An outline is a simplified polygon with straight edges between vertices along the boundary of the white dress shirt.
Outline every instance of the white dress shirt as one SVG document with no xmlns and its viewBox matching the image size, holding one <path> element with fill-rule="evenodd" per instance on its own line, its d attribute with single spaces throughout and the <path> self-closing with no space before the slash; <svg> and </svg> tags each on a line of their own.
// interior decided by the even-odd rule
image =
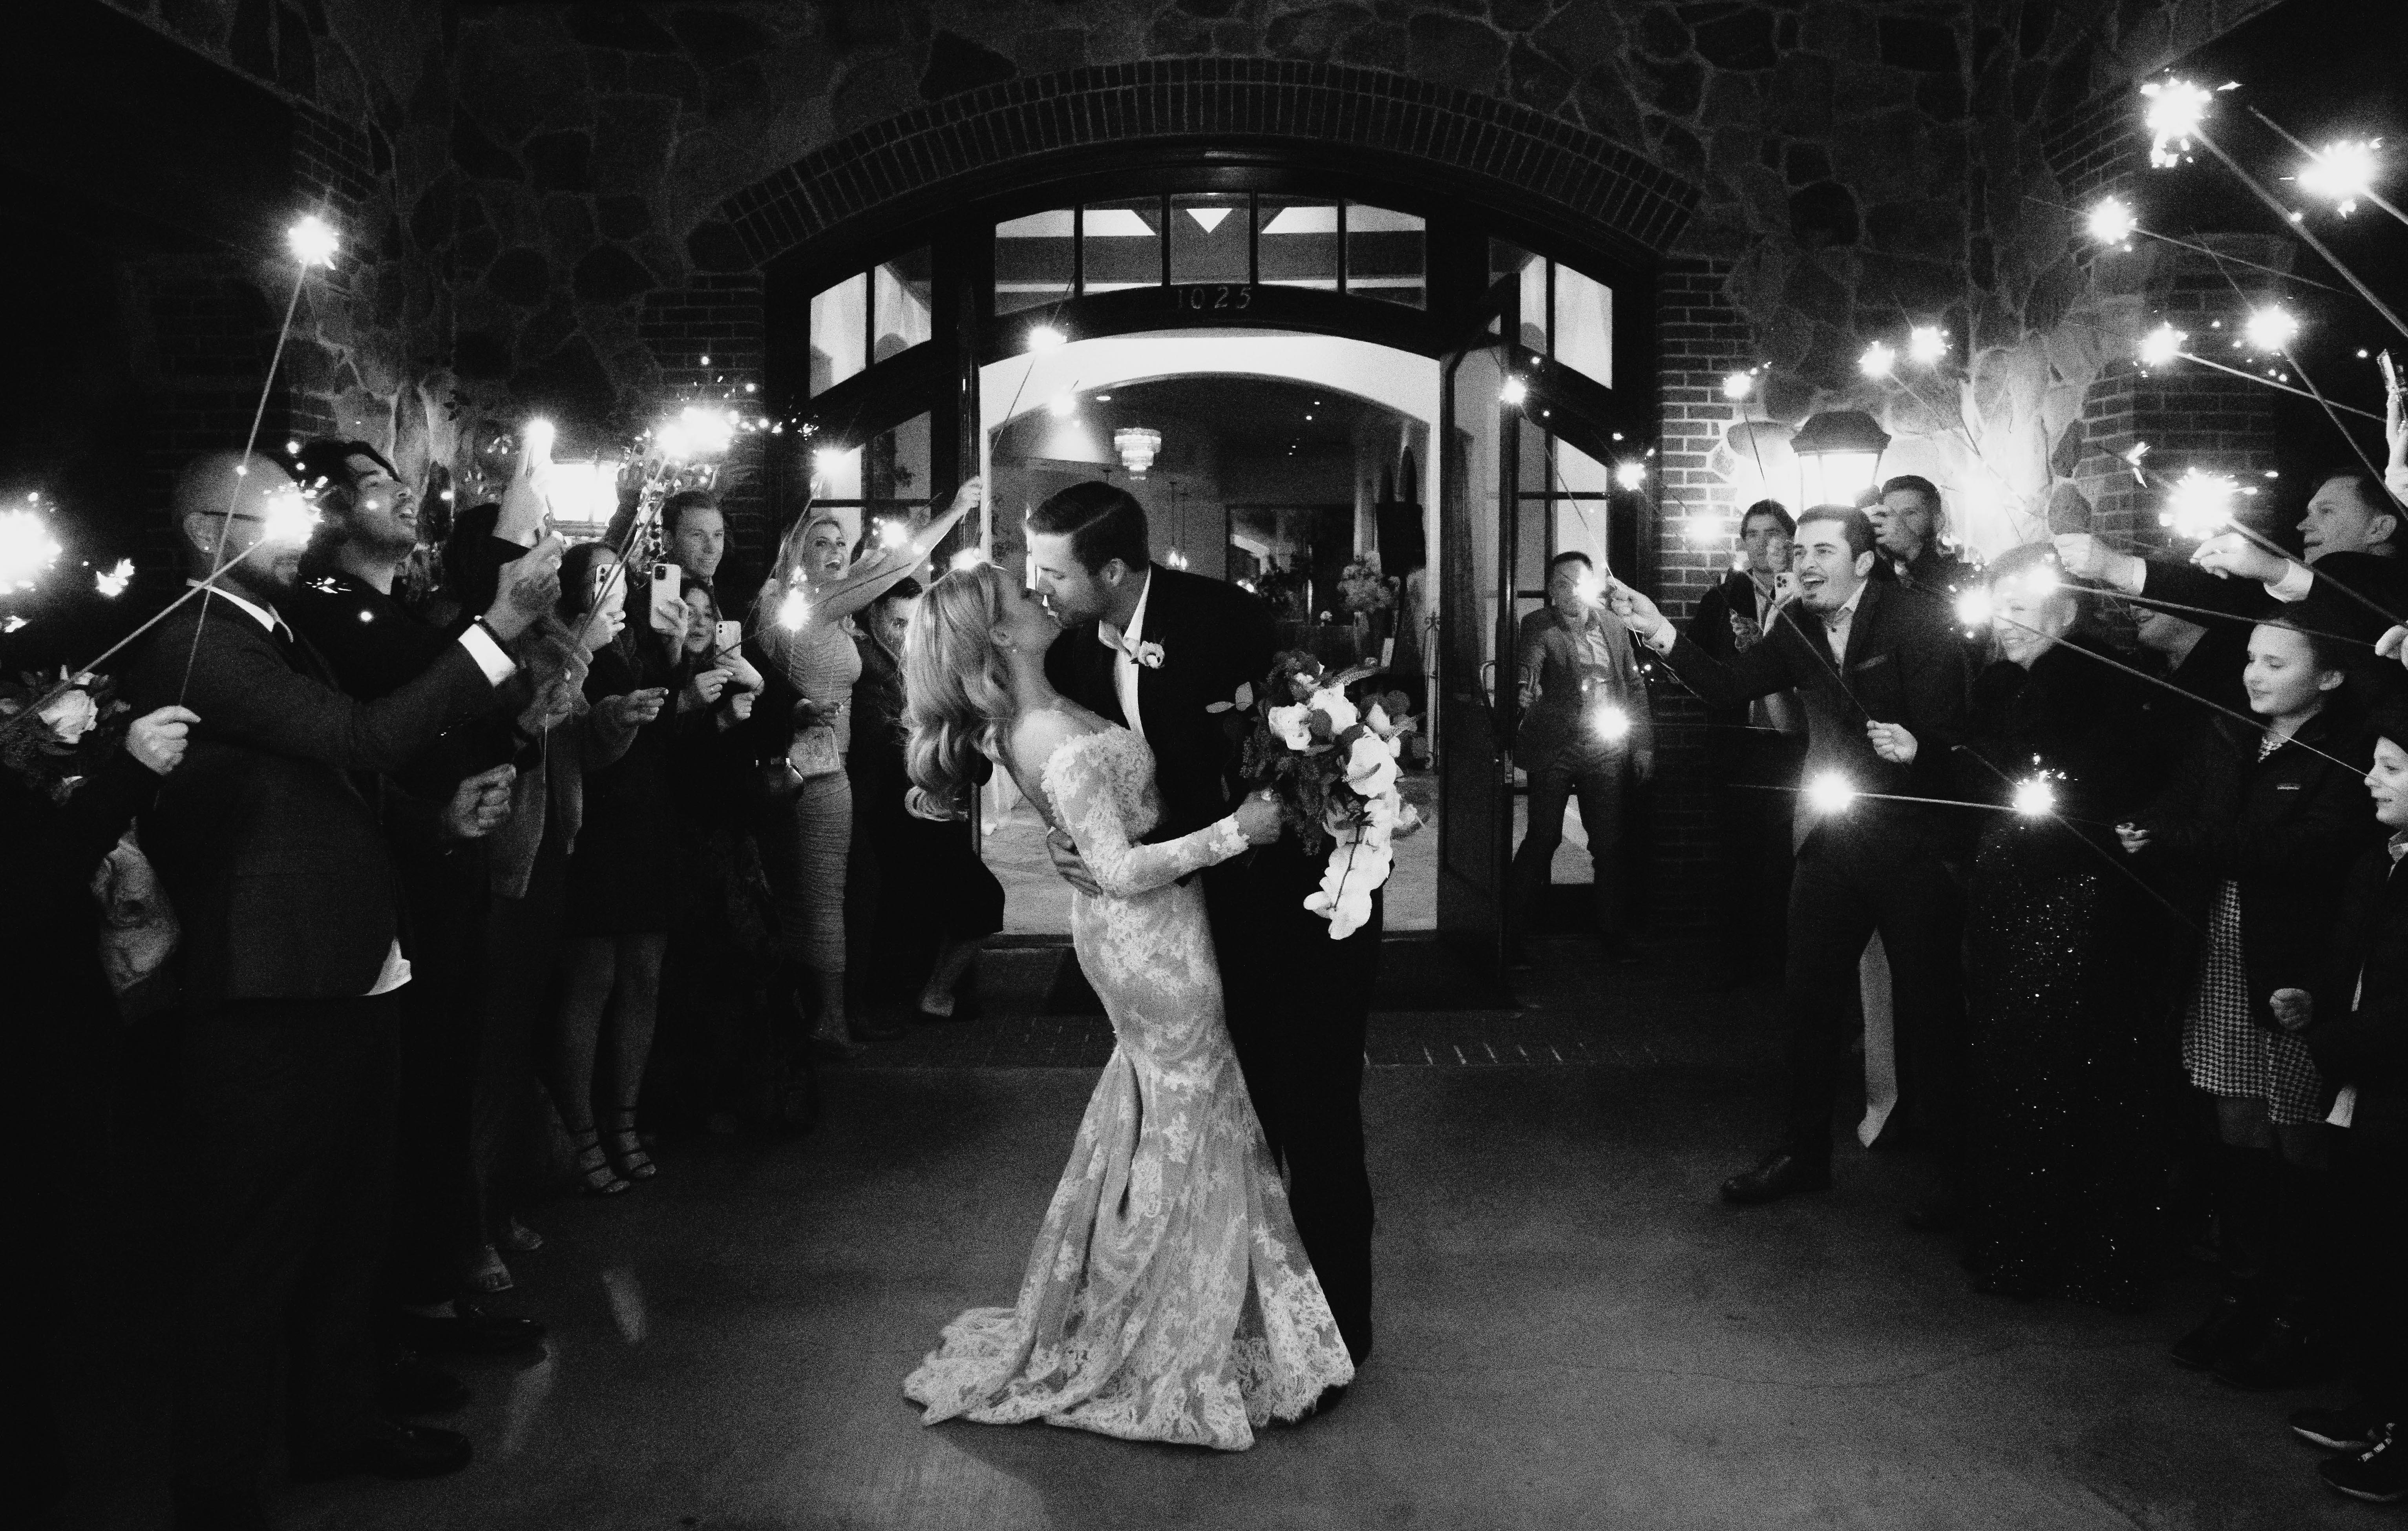
<svg viewBox="0 0 2408 1531">
<path fill-rule="evenodd" d="M 490 683 L 497 686 L 513 673 L 518 666 L 480 625 L 472 623 L 458 639 L 473 657 Z M 251 617 L 268 632 L 294 642 L 294 634 L 272 608 L 262 606 L 221 585 L 211 587 L 204 600 L 212 596 L 225 600 Z M 412 980 L 412 966 L 394 937 L 374 983 L 365 997 L 377 997 L 397 990 Z M 202 581 L 187 579 L 188 585 L 198 586 Z"/>
<path fill-rule="evenodd" d="M 1856 592 L 1837 610 L 1822 615 L 1828 644 L 1834 661 L 1843 663 L 1849 635 L 1854 617 L 1866 587 L 1861 581 Z"/>
<path fill-rule="evenodd" d="M 1152 568 L 1149 565 L 1138 602 L 1132 613 L 1125 634 L 1108 622 L 1098 622 L 1098 640 L 1114 650 L 1113 673 L 1116 693 L 1129 728 L 1144 737 L 1139 706 L 1139 664 L 1135 655 L 1143 640 L 1144 624 L 1150 593 Z"/>
</svg>

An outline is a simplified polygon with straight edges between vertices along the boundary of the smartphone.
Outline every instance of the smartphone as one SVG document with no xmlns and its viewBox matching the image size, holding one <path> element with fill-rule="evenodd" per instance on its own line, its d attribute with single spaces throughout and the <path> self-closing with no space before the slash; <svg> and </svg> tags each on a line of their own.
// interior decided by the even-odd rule
<svg viewBox="0 0 2408 1531">
<path fill-rule="evenodd" d="M 675 564 L 660 563 L 653 565 L 651 605 L 651 624 L 656 632 L 673 636 L 682 634 L 684 619 L 681 597 L 681 570 Z"/>
<path fill-rule="evenodd" d="M 720 656 L 735 655 L 740 650 L 742 642 L 742 630 L 740 621 L 721 621 L 716 624 L 714 643 L 714 653 Z"/>
</svg>

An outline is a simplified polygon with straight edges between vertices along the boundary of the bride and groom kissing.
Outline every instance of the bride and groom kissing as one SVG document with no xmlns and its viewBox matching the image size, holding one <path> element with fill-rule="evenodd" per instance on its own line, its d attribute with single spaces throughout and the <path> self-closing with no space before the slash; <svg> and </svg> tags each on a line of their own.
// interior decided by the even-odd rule
<svg viewBox="0 0 2408 1531">
<path fill-rule="evenodd" d="M 1073 888 L 1074 951 L 1116 1037 L 1030 1255 L 1015 1306 L 965 1311 L 904 1385 L 928 1422 L 1047 1423 L 1133 1438 L 1244 1450 L 1257 1428 L 1334 1408 L 1371 1349 L 1371 1209 L 1359 1101 L 1369 1001 L 1379 961 L 1380 912 L 1342 941 L 1303 903 L 1322 879 L 1267 793 L 1243 793 L 1231 701 L 1264 680 L 1277 651 L 1269 609 L 1235 586 L 1152 564 L 1144 509 L 1123 489 L 1090 481 L 1052 495 L 1026 521 L 1033 589 L 982 563 L 939 579 L 912 620 L 905 652 L 909 763 L 921 812 L 961 813 L 986 758 L 1004 767 L 1049 823 L 1054 864 Z"/>
</svg>

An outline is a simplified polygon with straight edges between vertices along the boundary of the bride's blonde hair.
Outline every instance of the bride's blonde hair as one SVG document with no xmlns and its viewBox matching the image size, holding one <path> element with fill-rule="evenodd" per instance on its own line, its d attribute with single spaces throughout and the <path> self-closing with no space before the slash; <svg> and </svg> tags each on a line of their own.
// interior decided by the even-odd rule
<svg viewBox="0 0 2408 1531">
<path fill-rule="evenodd" d="M 1004 620 L 1010 593 L 1004 573 L 990 564 L 952 570 L 937 580 L 915 612 L 907 630 L 901 666 L 905 683 L 906 766 L 920 793 L 922 812 L 962 817 L 977 780 L 979 756 L 997 757 L 999 736 L 1012 715 L 1009 665 L 992 633 Z"/>
</svg>

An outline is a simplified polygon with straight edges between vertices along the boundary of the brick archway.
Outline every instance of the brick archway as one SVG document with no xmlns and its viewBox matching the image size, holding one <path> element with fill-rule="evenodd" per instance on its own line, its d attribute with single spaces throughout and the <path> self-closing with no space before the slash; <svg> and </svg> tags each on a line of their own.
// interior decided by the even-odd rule
<svg viewBox="0 0 2408 1531">
<path fill-rule="evenodd" d="M 1511 102 L 1369 69 L 1267 60 L 1192 58 L 1085 68 L 1011 80 L 954 95 L 842 138 L 730 195 L 688 241 L 697 265 L 708 270 L 746 271 L 865 215 L 903 210 L 967 179 L 1082 148 L 1131 150 L 1207 140 L 1408 165 L 1511 201 L 1516 211 L 1588 242 L 1642 256 L 1660 256 L 1684 229 L 1699 195 L 1696 186 L 1604 136 Z"/>
</svg>

